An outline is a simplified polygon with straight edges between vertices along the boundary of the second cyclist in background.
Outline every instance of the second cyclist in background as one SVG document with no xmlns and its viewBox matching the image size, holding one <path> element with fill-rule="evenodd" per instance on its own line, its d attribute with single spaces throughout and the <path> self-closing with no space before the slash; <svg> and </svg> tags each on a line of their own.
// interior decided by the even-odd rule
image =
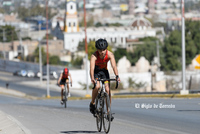
<svg viewBox="0 0 200 134">
<path fill-rule="evenodd" d="M 68 68 L 64 68 L 63 72 L 61 73 L 59 78 L 58 81 L 58 85 L 60 85 L 61 89 L 61 104 L 63 104 L 63 92 L 65 84 L 67 84 L 68 96 L 69 98 L 71 96 L 69 90 L 69 76 L 70 78 L 70 82 L 72 87 L 72 78 L 70 72 L 69 74 L 69 69 Z"/>
</svg>

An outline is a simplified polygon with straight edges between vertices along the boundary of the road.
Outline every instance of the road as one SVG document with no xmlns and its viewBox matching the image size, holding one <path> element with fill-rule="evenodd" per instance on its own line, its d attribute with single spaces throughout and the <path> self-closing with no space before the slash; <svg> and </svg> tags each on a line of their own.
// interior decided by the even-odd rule
<svg viewBox="0 0 200 134">
<path fill-rule="evenodd" d="M 26 81 L 36 81 L 32 78 L 17 77 L 6 73 L 1 73 L 0 78 L 0 86 L 5 87 L 5 83 L 9 81 L 10 85 L 9 88 L 23 92 L 29 95 L 35 96 L 41 99 L 21 98 L 3 95 L 0 95 L 0 110 L 9 115 L 13 117 L 26 130 L 27 134 L 95 134 L 100 132 L 97 132 L 95 118 L 90 114 L 89 109 L 89 104 L 90 100 L 69 100 L 67 109 L 60 105 L 59 99 L 42 99 L 40 97 L 46 94 L 46 88 L 41 87 L 31 86 L 21 84 L 21 82 Z M 112 104 L 112 112 L 115 112 L 114 116 L 115 118 L 111 125 L 110 134 L 180 134 L 197 134 L 200 130 L 199 126 L 200 122 L 200 99 L 169 98 L 168 99 L 162 98 L 147 98 L 149 99 L 141 98 L 133 98 L 131 99 L 113 99 Z M 51 95 L 60 96 L 59 91 L 51 91 Z"/>
<path fill-rule="evenodd" d="M 113 99 L 112 104 L 112 110 L 115 114 L 114 116 L 115 118 L 111 125 L 110 134 L 176 134 L 197 134 L 200 130 L 199 126 L 200 122 L 200 103 L 200 99 L 155 99 L 151 98 L 147 99 L 138 99 Z M 89 104 L 90 100 L 72 100 L 68 101 L 68 108 L 66 109 L 60 105 L 59 100 L 55 99 L 33 100 L 0 95 L 0 110 L 12 116 L 17 120 L 26 128 L 33 134 L 94 134 L 98 133 L 96 127 L 95 119 L 89 112 Z"/>
<path fill-rule="evenodd" d="M 40 84 L 39 79 L 40 78 L 31 78 L 18 76 L 14 76 L 10 73 L 4 72 L 0 72 L 0 87 L 6 87 L 6 83 L 9 83 L 9 89 L 13 89 L 17 91 L 25 93 L 27 95 L 37 97 L 45 97 L 47 94 L 47 88 L 45 82 L 47 81 L 43 81 L 43 84 Z M 51 97 L 60 96 L 60 89 L 58 86 L 57 88 L 55 83 L 54 85 L 53 87 L 49 87 Z M 75 94 L 71 93 L 71 96 L 81 97 L 80 96 L 79 94 Z M 55 82 L 55 80 L 54 79 L 54 84 Z M 32 83 L 34 83 L 35 84 L 31 84 Z M 27 84 L 28 83 L 30 83 L 30 84 Z M 54 89 L 56 88 L 57 90 Z M 52 86 L 51 84 L 50 86 Z"/>
</svg>

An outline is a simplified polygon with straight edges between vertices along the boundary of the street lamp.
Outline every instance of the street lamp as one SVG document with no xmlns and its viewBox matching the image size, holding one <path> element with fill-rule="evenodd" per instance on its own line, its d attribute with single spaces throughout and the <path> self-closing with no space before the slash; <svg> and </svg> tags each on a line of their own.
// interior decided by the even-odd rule
<svg viewBox="0 0 200 134">
<path fill-rule="evenodd" d="M 189 92 L 190 91 L 186 90 L 185 81 L 185 23 L 184 8 L 184 0 L 182 0 L 181 3 L 182 7 L 181 5 L 182 9 L 181 7 L 182 11 L 182 90 L 180 92 L 181 95 L 189 94 Z"/>
<path fill-rule="evenodd" d="M 86 58 L 85 56 L 86 60 L 86 95 L 84 96 L 89 97 L 90 97 L 89 92 L 88 94 L 89 90 L 88 77 L 88 56 L 87 41 L 87 26 L 86 19 L 86 15 L 85 2 L 86 4 L 85 0 L 84 1 L 84 19 L 85 33 L 85 48 Z"/>
<path fill-rule="evenodd" d="M 49 84 L 49 61 L 48 48 L 48 0 L 46 0 L 46 47 L 47 61 L 47 98 L 50 98 Z"/>
</svg>

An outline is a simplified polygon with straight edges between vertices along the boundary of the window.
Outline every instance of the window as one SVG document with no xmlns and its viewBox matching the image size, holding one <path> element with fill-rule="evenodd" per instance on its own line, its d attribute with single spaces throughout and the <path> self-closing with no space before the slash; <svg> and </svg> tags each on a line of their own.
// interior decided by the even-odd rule
<svg viewBox="0 0 200 134">
<path fill-rule="evenodd" d="M 71 9 L 73 9 L 73 6 L 71 4 Z"/>
<path fill-rule="evenodd" d="M 74 26 L 75 28 L 76 24 L 74 21 Z"/>
<path fill-rule="evenodd" d="M 71 27 L 71 23 L 69 21 L 69 27 Z"/>
</svg>

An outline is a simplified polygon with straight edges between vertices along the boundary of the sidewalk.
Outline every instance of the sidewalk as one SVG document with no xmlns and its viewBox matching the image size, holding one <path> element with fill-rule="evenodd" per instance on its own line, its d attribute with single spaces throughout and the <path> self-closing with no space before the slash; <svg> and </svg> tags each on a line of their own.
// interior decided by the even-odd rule
<svg viewBox="0 0 200 134">
<path fill-rule="evenodd" d="M 0 134 L 31 134 L 31 132 L 27 129 L 19 122 L 14 118 L 12 116 L 8 115 L 1 111 L 0 112 Z"/>
<path fill-rule="evenodd" d="M 72 85 L 72 88 L 70 85 L 70 93 L 72 94 L 76 94 L 77 96 L 84 97 L 87 95 L 91 95 L 90 96 L 92 95 L 92 90 L 90 90 L 89 89 L 88 94 L 86 90 L 75 88 L 74 89 Z M 33 86 L 38 85 L 38 87 L 46 88 L 47 86 L 46 80 L 45 82 L 44 80 L 41 84 L 40 81 L 24 81 L 22 82 L 18 83 L 24 85 Z M 55 84 L 58 82 L 56 80 L 52 80 L 49 82 L 49 86 L 50 90 L 52 90 L 60 92 L 61 90 L 61 88 Z"/>
<path fill-rule="evenodd" d="M 0 112 L 0 134 L 31 134 L 31 132 L 27 129 L 19 122 L 13 117 L 1 111 Z M 25 97 L 26 95 L 26 94 L 10 89 L 5 89 L 7 88 L 0 87 L 0 94 L 10 95 L 20 97 Z"/>
</svg>

